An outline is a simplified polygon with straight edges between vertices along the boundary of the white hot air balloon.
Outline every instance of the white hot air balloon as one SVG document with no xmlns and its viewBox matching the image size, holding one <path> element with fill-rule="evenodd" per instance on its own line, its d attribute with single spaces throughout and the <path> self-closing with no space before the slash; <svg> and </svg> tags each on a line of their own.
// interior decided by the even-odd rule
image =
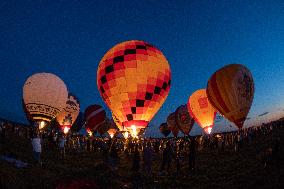
<svg viewBox="0 0 284 189">
<path fill-rule="evenodd" d="M 53 74 L 49 73 L 36 73 L 28 78 L 25 83 L 23 87 L 23 98 L 26 110 L 28 113 L 31 119 L 37 123 L 40 129 L 43 127 L 60 113 L 66 105 L 66 100 L 68 95 L 68 91 L 66 86 L 64 82 L 57 76 Z"/>
</svg>

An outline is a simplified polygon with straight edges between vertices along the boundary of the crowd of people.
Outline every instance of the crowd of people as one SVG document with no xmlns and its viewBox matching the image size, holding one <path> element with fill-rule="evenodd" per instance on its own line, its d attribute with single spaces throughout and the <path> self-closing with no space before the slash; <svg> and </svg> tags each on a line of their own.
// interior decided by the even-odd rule
<svg viewBox="0 0 284 189">
<path fill-rule="evenodd" d="M 219 153 L 229 151 L 233 151 L 237 152 L 243 148 L 243 146 L 252 143 L 258 137 L 265 135 L 271 136 L 271 143 L 265 151 L 264 162 L 265 167 L 279 151 L 280 138 L 276 135 L 272 131 L 283 126 L 283 121 L 276 121 L 256 127 L 245 128 L 237 131 L 225 133 L 217 133 L 209 135 L 192 136 L 177 138 L 132 138 L 130 137 L 126 139 L 122 138 L 107 138 L 88 136 L 84 136 L 76 134 L 71 134 L 66 135 L 57 131 L 51 130 L 47 130 L 40 132 L 33 128 L 29 127 L 25 127 L 7 122 L 3 122 L 0 127 L 1 144 L 5 143 L 6 139 L 11 133 L 16 136 L 29 139 L 31 140 L 34 158 L 37 163 L 41 165 L 41 153 L 45 150 L 56 150 L 60 152 L 60 159 L 64 160 L 66 156 L 72 153 L 89 153 L 87 152 L 101 153 L 103 158 L 103 162 L 107 165 L 114 171 L 118 169 L 120 157 L 123 156 L 132 160 L 131 170 L 136 173 L 142 170 L 147 174 L 151 176 L 153 160 L 158 158 L 160 161 L 160 169 L 159 174 L 162 175 L 174 174 L 179 175 L 181 170 L 181 165 L 187 161 L 189 174 L 193 172 L 195 168 L 195 160 L 198 152 L 209 150 Z"/>
</svg>

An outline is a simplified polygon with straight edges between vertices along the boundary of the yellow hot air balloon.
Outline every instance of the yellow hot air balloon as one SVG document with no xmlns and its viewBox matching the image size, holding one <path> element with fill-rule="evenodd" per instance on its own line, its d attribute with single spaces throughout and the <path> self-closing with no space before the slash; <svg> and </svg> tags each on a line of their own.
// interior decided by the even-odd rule
<svg viewBox="0 0 284 189">
<path fill-rule="evenodd" d="M 75 121 L 80 111 L 80 105 L 78 99 L 74 95 L 70 94 L 68 94 L 68 98 L 66 100 L 66 104 L 62 111 L 57 115 L 56 119 L 57 121 L 61 127 L 62 131 L 66 134 L 68 133 L 71 127 Z"/>
<path fill-rule="evenodd" d="M 203 130 L 208 134 L 210 134 L 212 130 L 214 124 L 214 120 L 216 115 L 216 111 L 213 106 L 212 106 L 208 100 L 206 92 L 206 89 L 200 89 L 196 91 L 190 96 L 190 97 L 188 101 L 188 110 L 190 114 Z"/>
<path fill-rule="evenodd" d="M 29 115 L 32 120 L 38 123 L 40 129 L 44 127 L 51 119 L 55 118 L 66 105 L 66 101 L 68 94 L 67 88 L 64 82 L 60 78 L 53 74 L 49 73 L 38 73 L 29 77 L 26 81 L 23 87 L 23 98 L 26 109 Z"/>
<path fill-rule="evenodd" d="M 211 103 L 215 108 L 220 113 L 226 118 L 231 121 L 235 123 L 238 128 L 242 128 L 245 120 L 250 109 L 253 100 L 254 92 L 254 84 L 252 75 L 250 71 L 244 66 L 240 64 L 231 64 L 222 68 L 214 73 L 209 80 L 207 86 L 207 92 L 208 98 Z"/>
<path fill-rule="evenodd" d="M 145 128 L 167 98 L 170 89 L 171 79 L 171 71 L 167 60 L 160 50 L 150 44 L 143 41 L 133 40 L 118 44 L 109 50 L 104 56 L 100 62 L 97 72 L 97 85 L 103 99 L 112 112 L 121 123 L 125 129 L 129 130 Z"/>
</svg>

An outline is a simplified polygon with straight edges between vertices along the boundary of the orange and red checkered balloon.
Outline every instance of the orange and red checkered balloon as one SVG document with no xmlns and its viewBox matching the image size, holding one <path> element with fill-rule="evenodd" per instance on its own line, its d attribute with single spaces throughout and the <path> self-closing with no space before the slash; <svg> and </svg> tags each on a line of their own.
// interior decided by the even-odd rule
<svg viewBox="0 0 284 189">
<path fill-rule="evenodd" d="M 118 44 L 109 50 L 104 56 L 100 62 L 97 72 L 97 85 L 103 99 L 117 119 L 121 122 L 123 126 L 127 129 L 134 125 L 138 128 L 145 128 L 164 102 L 168 95 L 170 89 L 171 79 L 171 72 L 169 64 L 162 52 L 152 45 L 143 41 L 133 40 Z"/>
</svg>

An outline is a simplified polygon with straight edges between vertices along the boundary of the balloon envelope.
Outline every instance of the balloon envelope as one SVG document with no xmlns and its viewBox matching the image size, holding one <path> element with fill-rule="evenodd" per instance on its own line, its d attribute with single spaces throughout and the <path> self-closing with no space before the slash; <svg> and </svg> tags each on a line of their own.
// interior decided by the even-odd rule
<svg viewBox="0 0 284 189">
<path fill-rule="evenodd" d="M 95 130 L 106 121 L 106 113 L 102 106 L 98 105 L 94 104 L 96 105 L 91 105 L 88 107 L 86 109 L 84 114 L 86 122 L 86 128 L 89 128 L 91 130 Z"/>
<path fill-rule="evenodd" d="M 242 128 L 243 125 L 251 106 L 253 100 L 254 94 L 254 84 L 252 75 L 250 71 L 244 66 L 240 64 L 231 64 L 222 68 L 214 73 L 209 80 L 207 86 L 207 92 L 208 98 L 211 103 L 214 107 L 217 110 L 225 117 L 229 120 L 235 123 L 238 128 Z"/>
<path fill-rule="evenodd" d="M 190 96 L 190 97 L 188 101 L 188 110 L 190 114 L 203 130 L 208 134 L 210 134 L 213 126 L 214 124 L 214 120 L 216 115 L 216 111 L 213 106 L 212 106 L 208 100 L 206 92 L 206 89 L 200 89 L 196 91 Z"/>
<path fill-rule="evenodd" d="M 169 128 L 172 132 L 175 138 L 176 136 L 177 138 L 179 131 L 179 129 L 176 123 L 175 115 L 175 111 L 174 113 L 171 113 L 167 118 L 167 124 Z"/>
<path fill-rule="evenodd" d="M 70 129 L 73 124 L 75 121 L 80 111 L 80 107 L 79 100 L 74 95 L 70 94 L 68 94 L 68 98 L 66 100 L 66 104 L 62 111 L 57 115 L 56 119 L 60 125 L 63 130 L 66 128 Z"/>
<path fill-rule="evenodd" d="M 64 82 L 60 78 L 53 74 L 49 73 L 38 73 L 29 77 L 26 81 L 23 88 L 23 98 L 25 105 L 26 109 L 33 121 L 45 121 L 49 122 L 49 121 L 57 116 L 61 110 L 65 107 L 68 94 L 67 88 Z"/>
<path fill-rule="evenodd" d="M 194 120 L 193 117 L 191 117 L 188 111 L 188 109 L 186 105 L 182 105 L 178 107 L 175 113 L 176 115 L 176 122 L 179 128 L 185 135 L 189 135 L 190 132 L 194 124 Z"/>
<path fill-rule="evenodd" d="M 168 126 L 167 123 L 162 123 L 159 128 L 161 133 L 166 137 L 171 133 L 171 131 Z"/>
<path fill-rule="evenodd" d="M 130 128 L 134 125 L 137 129 L 146 127 L 150 121 L 163 104 L 169 93 L 171 81 L 171 71 L 168 62 L 162 52 L 150 44 L 143 41 L 132 40 L 118 44 L 109 50 L 104 56 L 100 62 L 97 72 L 97 85 L 100 93 L 103 99 L 112 112 L 122 124 L 125 128 Z"/>
</svg>

